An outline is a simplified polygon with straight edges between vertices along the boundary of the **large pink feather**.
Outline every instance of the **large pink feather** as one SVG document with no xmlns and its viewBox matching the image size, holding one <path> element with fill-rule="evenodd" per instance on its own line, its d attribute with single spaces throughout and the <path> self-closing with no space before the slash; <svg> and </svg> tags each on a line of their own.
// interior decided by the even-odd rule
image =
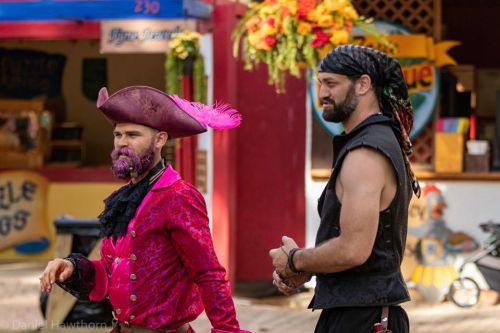
<svg viewBox="0 0 500 333">
<path fill-rule="evenodd" d="M 217 129 L 229 129 L 237 127 L 241 122 L 242 118 L 240 113 L 230 105 L 217 103 L 213 106 L 209 106 L 201 103 L 189 101 L 174 95 L 170 96 L 177 105 L 183 110 L 199 121 L 202 125 Z"/>
</svg>

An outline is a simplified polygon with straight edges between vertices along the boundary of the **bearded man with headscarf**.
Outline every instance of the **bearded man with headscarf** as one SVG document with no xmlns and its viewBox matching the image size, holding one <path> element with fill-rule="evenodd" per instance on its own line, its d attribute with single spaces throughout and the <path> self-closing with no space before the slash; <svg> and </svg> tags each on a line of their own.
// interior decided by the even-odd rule
<svg viewBox="0 0 500 333">
<path fill-rule="evenodd" d="M 161 150 L 168 139 L 190 136 L 205 132 L 207 128 L 226 129 L 238 126 L 242 117 L 236 110 L 224 104 L 213 107 L 184 100 L 176 96 L 169 96 L 154 88 L 143 86 L 130 86 L 122 89 L 109 96 L 105 87 L 100 90 L 96 106 L 113 125 L 114 147 L 112 154 L 112 170 L 116 177 L 130 181 L 106 198 L 104 212 L 99 216 L 103 237 L 100 260 L 90 260 L 78 253 L 49 262 L 40 279 L 42 292 L 51 292 L 54 283 L 80 299 L 98 301 L 108 297 L 113 307 L 113 315 L 116 320 L 112 333 L 195 333 L 190 324 L 204 309 L 213 326 L 212 333 L 251 333 L 240 329 L 224 267 L 219 263 L 213 247 L 204 198 L 194 186 L 183 180 L 177 172 L 161 158 Z"/>
<path fill-rule="evenodd" d="M 410 299 L 400 268 L 406 241 L 409 203 L 413 192 L 420 196 L 420 188 L 411 168 L 408 157 L 411 153 L 410 133 L 413 121 L 413 110 L 408 97 L 408 91 L 400 66 L 396 60 L 375 49 L 352 45 L 344 45 L 334 49 L 322 60 L 318 68 L 319 96 L 323 105 L 323 118 L 327 121 L 343 124 L 344 132 L 334 137 L 333 143 L 334 157 L 332 173 L 318 203 L 318 211 L 321 219 L 314 248 L 299 248 L 293 239 L 284 236 L 282 247 L 270 251 L 274 266 L 273 281 L 280 291 L 289 293 L 309 280 L 312 275 L 316 275 L 316 290 L 309 308 L 322 310 L 315 332 L 319 333 L 391 331 L 395 333 L 409 332 L 409 321 L 405 312 L 399 304 Z"/>
</svg>

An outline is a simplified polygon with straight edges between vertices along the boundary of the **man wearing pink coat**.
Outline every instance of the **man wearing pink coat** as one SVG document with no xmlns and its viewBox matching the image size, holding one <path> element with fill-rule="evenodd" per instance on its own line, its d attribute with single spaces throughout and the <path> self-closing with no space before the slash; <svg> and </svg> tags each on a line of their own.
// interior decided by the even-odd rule
<svg viewBox="0 0 500 333">
<path fill-rule="evenodd" d="M 130 179 L 129 183 L 117 190 L 105 200 L 105 208 L 100 217 L 103 237 L 100 260 L 89 260 L 80 254 L 73 254 L 63 259 L 55 259 L 48 264 L 40 279 L 42 292 L 50 292 L 55 282 L 78 298 L 99 301 L 108 296 L 114 309 L 113 313 L 118 323 L 113 330 L 121 333 L 194 332 L 189 325 L 204 309 L 213 326 L 212 333 L 236 332 L 243 333 L 248 331 L 240 330 L 225 269 L 219 263 L 213 247 L 204 199 L 194 186 L 184 181 L 170 165 L 166 165 L 161 157 L 161 149 L 168 139 L 193 135 L 204 132 L 210 127 L 218 129 L 232 128 L 239 125 L 241 118 L 237 111 L 225 105 L 213 108 L 199 103 L 193 103 L 146 86 L 133 86 L 122 89 L 109 97 L 106 88 L 101 88 L 96 106 L 114 126 L 114 149 L 111 155 L 113 172 L 119 179 Z"/>
</svg>

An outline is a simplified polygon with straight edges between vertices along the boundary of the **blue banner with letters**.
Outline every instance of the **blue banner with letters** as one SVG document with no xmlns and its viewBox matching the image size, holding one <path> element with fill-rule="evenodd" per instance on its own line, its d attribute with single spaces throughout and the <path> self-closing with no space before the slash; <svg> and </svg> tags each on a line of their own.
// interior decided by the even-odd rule
<svg viewBox="0 0 500 333">
<path fill-rule="evenodd" d="M 199 18 L 210 17 L 213 7 L 209 4 L 199 0 L 63 0 L 40 0 L 21 1 L 8 0 L 0 2 L 0 22 L 5 21 L 46 21 L 79 20 L 83 21 L 92 20 L 131 19 L 177 19 L 189 17 L 194 18 Z"/>
</svg>

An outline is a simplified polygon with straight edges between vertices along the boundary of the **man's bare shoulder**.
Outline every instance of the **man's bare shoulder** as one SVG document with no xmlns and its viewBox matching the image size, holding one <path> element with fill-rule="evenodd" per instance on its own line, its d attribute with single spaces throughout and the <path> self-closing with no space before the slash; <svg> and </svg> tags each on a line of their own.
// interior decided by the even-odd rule
<svg viewBox="0 0 500 333">
<path fill-rule="evenodd" d="M 388 172 L 392 172 L 392 167 L 388 158 L 380 151 L 376 149 L 368 147 L 359 147 L 349 152 L 344 159 L 340 173 L 340 180 L 343 186 L 355 186 L 372 184 L 377 187 L 383 187 Z"/>
</svg>

